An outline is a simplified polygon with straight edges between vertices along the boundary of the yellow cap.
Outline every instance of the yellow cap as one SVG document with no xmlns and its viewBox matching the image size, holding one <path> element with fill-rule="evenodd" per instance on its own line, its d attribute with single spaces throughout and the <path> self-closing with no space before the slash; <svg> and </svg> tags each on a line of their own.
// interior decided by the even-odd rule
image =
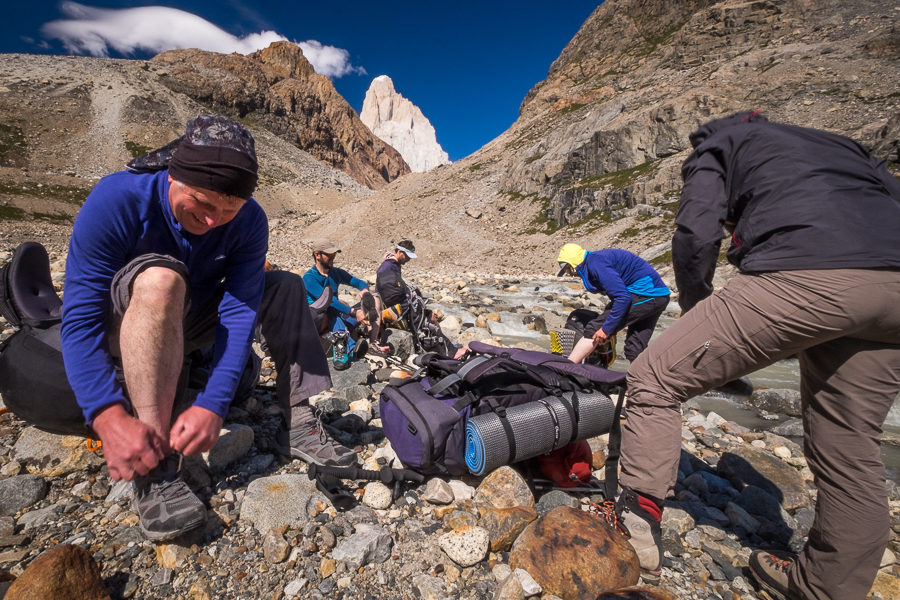
<svg viewBox="0 0 900 600">
<path fill-rule="evenodd" d="M 567 243 L 561 249 L 557 261 L 560 266 L 560 270 L 557 274 L 557 276 L 561 276 L 566 267 L 570 264 L 572 268 L 575 268 L 583 262 L 587 253 L 580 245 L 572 243 Z"/>
</svg>

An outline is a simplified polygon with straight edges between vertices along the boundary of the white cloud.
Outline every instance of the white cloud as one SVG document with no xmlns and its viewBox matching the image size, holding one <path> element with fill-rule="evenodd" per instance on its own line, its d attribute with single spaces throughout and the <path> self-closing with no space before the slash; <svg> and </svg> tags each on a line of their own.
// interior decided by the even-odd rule
<svg viewBox="0 0 900 600">
<path fill-rule="evenodd" d="M 266 47 L 275 41 L 288 40 L 283 35 L 269 30 L 237 37 L 196 15 L 174 8 L 154 6 L 120 9 L 101 9 L 68 1 L 61 4 L 61 10 L 68 18 L 48 22 L 41 27 L 41 32 L 45 37 L 59 40 L 70 53 L 107 57 L 111 50 L 124 56 L 140 51 L 156 53 L 176 48 L 197 48 L 214 52 L 247 54 Z M 317 72 L 330 77 L 340 77 L 349 73 L 365 74 L 365 69 L 351 65 L 348 50 L 322 44 L 314 39 L 297 43 Z"/>
</svg>

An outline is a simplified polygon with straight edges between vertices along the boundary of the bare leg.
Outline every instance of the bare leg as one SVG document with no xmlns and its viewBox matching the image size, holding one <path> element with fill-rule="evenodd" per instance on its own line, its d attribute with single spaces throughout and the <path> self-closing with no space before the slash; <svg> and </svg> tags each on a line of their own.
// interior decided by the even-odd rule
<svg viewBox="0 0 900 600">
<path fill-rule="evenodd" d="M 596 346 L 596 344 L 592 338 L 582 337 L 575 345 L 569 356 L 569 360 L 577 364 L 579 364 L 593 351 Z"/>
<path fill-rule="evenodd" d="M 132 285 L 131 300 L 122 320 L 120 334 L 120 344 L 123 368 L 130 399 L 139 419 L 153 428 L 164 439 L 168 439 L 173 404 L 180 372 L 183 364 L 183 323 L 185 304 L 186 284 L 180 275 L 171 269 L 160 267 L 150 267 L 138 275 Z"/>
</svg>

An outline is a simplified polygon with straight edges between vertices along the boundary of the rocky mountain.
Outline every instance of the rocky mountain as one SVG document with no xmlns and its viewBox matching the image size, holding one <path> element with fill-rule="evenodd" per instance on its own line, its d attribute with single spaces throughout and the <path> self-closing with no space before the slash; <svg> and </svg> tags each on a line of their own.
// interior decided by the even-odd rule
<svg viewBox="0 0 900 600">
<path fill-rule="evenodd" d="M 397 92 L 390 77 L 381 74 L 373 80 L 366 94 L 360 116 L 362 121 L 376 136 L 396 149 L 414 172 L 423 172 L 450 162 L 448 155 L 437 142 L 435 129 L 417 106 Z"/>
<path fill-rule="evenodd" d="M 347 173 L 360 183 L 376 189 L 410 171 L 396 150 L 371 134 L 343 97 L 339 95 L 328 78 L 316 73 L 297 45 L 289 42 L 276 42 L 267 48 L 246 56 L 235 54 L 225 55 L 197 50 L 172 50 L 159 55 L 152 59 L 165 85 L 217 111 L 238 116 L 261 126 L 293 143 L 327 164 Z"/>
<path fill-rule="evenodd" d="M 667 275 L 668 247 L 680 191 L 679 167 L 689 151 L 688 132 L 706 120 L 744 109 L 762 109 L 770 119 L 830 130 L 854 138 L 897 164 L 900 145 L 900 10 L 889 0 L 606 0 L 593 13 L 522 103 L 519 118 L 506 132 L 467 158 L 420 173 L 408 173 L 400 155 L 373 135 L 325 78 L 317 77 L 295 46 L 283 43 L 245 57 L 187 50 L 165 53 L 150 61 L 7 55 L 0 59 L 0 241 L 5 247 L 35 229 L 65 239 L 71 217 L 95 178 L 118 168 L 135 152 L 164 143 L 181 132 L 185 121 L 202 110 L 216 110 L 244 121 L 258 138 L 263 174 L 257 197 L 270 214 L 272 259 L 296 269 L 308 265 L 307 240 L 328 236 L 344 247 L 341 262 L 371 276 L 383 251 L 401 237 L 414 238 L 421 257 L 407 267 L 413 279 L 417 272 L 549 274 L 559 245 L 576 239 L 586 247 L 616 246 L 643 253 Z"/>
</svg>

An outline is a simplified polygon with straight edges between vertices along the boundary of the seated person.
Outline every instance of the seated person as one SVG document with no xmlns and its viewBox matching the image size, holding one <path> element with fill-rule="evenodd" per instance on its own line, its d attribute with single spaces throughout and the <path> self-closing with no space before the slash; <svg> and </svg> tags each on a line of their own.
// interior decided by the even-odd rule
<svg viewBox="0 0 900 600">
<path fill-rule="evenodd" d="M 204 503 L 189 489 L 181 475 L 181 455 L 199 454 L 214 447 L 251 349 L 254 324 L 259 323 L 278 371 L 277 396 L 285 420 L 277 438 L 280 451 L 322 465 L 354 465 L 356 454 L 329 437 L 307 399 L 332 385 L 324 355 L 314 343 L 312 320 L 303 299 L 305 292 L 301 278 L 286 272 L 264 273 L 263 267 L 268 239 L 267 216 L 252 196 L 257 183 L 258 166 L 253 137 L 243 126 L 218 115 L 203 115 L 189 121 L 185 135 L 162 148 L 129 163 L 129 170 L 107 175 L 95 185 L 75 221 L 67 257 L 64 306 L 60 331 L 61 352 L 73 400 L 82 411 L 71 427 L 90 429 L 102 440 L 102 451 L 111 479 L 134 482 L 134 504 L 142 533 L 150 540 L 164 541 L 201 526 L 208 516 Z M 207 383 L 191 406 L 176 415 L 175 406 L 185 355 L 212 344 L 216 359 Z M 43 410 L 78 414 L 76 407 L 62 408 L 47 402 Z"/>
<path fill-rule="evenodd" d="M 366 330 L 372 347 L 380 352 L 385 352 L 390 349 L 377 343 L 381 325 L 381 300 L 369 290 L 367 283 L 353 276 L 349 272 L 333 266 L 336 255 L 342 250 L 331 242 L 324 241 L 314 244 L 313 253 L 315 264 L 302 277 L 307 290 L 307 298 L 319 334 L 345 331 L 354 333 L 357 328 Z M 351 286 L 361 291 L 360 302 L 351 307 L 338 300 L 338 288 L 342 284 Z M 359 344 L 352 335 L 347 338 L 346 356 L 354 354 L 363 355 L 366 351 L 369 344 Z M 335 365 L 347 363 L 347 357 L 335 357 Z"/>
<path fill-rule="evenodd" d="M 413 241 L 403 240 L 396 245 L 393 250 L 385 254 L 376 274 L 376 288 L 385 308 L 381 313 L 382 321 L 385 325 L 400 329 L 411 329 L 410 322 L 411 299 L 413 294 L 421 296 L 418 290 L 409 287 L 402 278 L 402 265 L 417 257 Z M 437 316 L 422 303 L 425 321 L 421 327 L 423 331 L 415 333 L 424 335 L 426 341 L 422 343 L 426 350 L 439 352 L 448 356 L 462 353 L 465 349 L 459 349 L 442 333 Z M 429 347 L 427 340 L 431 340 L 433 347 Z"/>
<path fill-rule="evenodd" d="M 413 243 L 405 239 L 395 246 L 393 250 L 386 253 L 376 273 L 376 288 L 384 306 L 382 317 L 383 322 L 399 328 L 404 328 L 400 322 L 402 316 L 409 306 L 410 288 L 404 281 L 402 277 L 402 265 L 417 257 Z"/>
</svg>

